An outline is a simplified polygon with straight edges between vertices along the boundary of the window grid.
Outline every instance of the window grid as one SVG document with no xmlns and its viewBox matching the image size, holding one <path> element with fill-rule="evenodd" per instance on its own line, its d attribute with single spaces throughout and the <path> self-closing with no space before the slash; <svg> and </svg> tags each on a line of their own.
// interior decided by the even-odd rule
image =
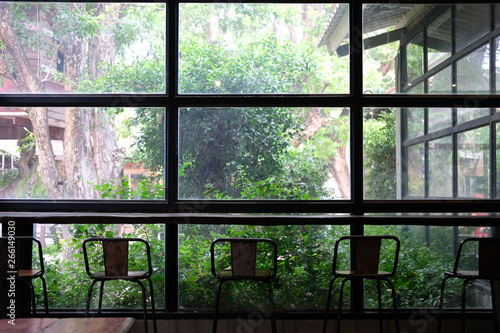
<svg viewBox="0 0 500 333">
<path fill-rule="evenodd" d="M 289 96 L 285 95 L 271 96 L 252 95 L 240 96 L 205 96 L 177 95 L 177 88 L 178 16 L 179 1 L 171 1 L 166 4 L 168 9 L 167 28 L 167 71 L 167 93 L 156 95 L 65 95 L 61 96 L 33 95 L 28 96 L 10 95 L 0 95 L 0 106 L 101 106 L 105 105 L 122 106 L 155 106 L 166 107 L 168 123 L 166 130 L 167 145 L 165 154 L 167 197 L 164 202 L 96 202 L 60 201 L 56 203 L 50 201 L 38 200 L 27 202 L 19 200 L 0 200 L 0 210 L 39 211 L 95 211 L 126 212 L 212 213 L 349 213 L 355 216 L 369 213 L 448 212 L 467 212 L 476 211 L 496 213 L 498 200 L 436 200 L 372 201 L 363 199 L 363 108 L 376 106 L 397 107 L 426 107 L 467 106 L 473 103 L 479 107 L 494 108 L 500 104 L 500 96 L 492 95 L 465 96 L 457 95 L 424 96 L 412 95 L 363 95 L 363 59 L 362 46 L 359 42 L 362 38 L 362 4 L 355 1 L 349 1 L 350 11 L 350 94 L 330 96 Z M 177 200 L 178 179 L 177 158 L 178 109 L 182 107 L 199 106 L 253 106 L 315 106 L 334 107 L 347 106 L 351 108 L 351 199 L 344 201 L 315 201 L 299 202 L 265 201 L 248 202 L 235 200 L 230 202 Z M 177 240 L 178 224 L 166 224 L 166 289 L 167 311 L 172 312 L 178 311 Z M 363 294 L 354 292 L 351 304 L 354 310 L 362 310 Z M 494 126 L 499 117 L 492 112 L 489 122 L 492 142 L 496 142 L 496 131 Z M 425 78 L 438 72 L 446 64 L 442 64 L 414 82 L 425 82 Z M 351 228 L 351 234 L 363 234 L 363 225 L 353 224 Z M 490 152 L 491 173 L 495 174 L 495 153 L 492 148 Z M 491 71 L 492 91 L 496 88 L 495 71 Z M 494 49 L 494 38 L 489 35 L 490 49 Z M 492 180 L 490 192 L 496 193 L 496 184 Z M 302 1 L 284 1 L 299 4 Z M 498 27 L 494 32 L 495 36 L 500 32 Z M 454 63 L 458 56 L 448 60 Z M 428 147 L 428 139 L 423 141 Z M 452 3 L 446 0 L 441 3 Z M 427 119 L 425 123 L 427 135 Z M 483 42 L 484 37 L 477 45 Z M 462 50 L 464 55 L 467 49 Z"/>
</svg>

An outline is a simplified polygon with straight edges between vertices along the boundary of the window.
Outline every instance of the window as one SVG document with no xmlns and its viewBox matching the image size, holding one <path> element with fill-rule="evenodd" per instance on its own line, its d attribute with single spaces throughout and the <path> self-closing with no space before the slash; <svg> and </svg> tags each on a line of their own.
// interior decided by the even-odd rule
<svg viewBox="0 0 500 333">
<path fill-rule="evenodd" d="M 494 56 L 500 48 L 499 5 L 459 2 L 455 4 L 333 3 L 231 3 L 163 1 L 118 3 L 85 2 L 24 2 L 0 1 L 0 17 L 5 18 L 0 35 L 0 210 L 69 212 L 156 213 L 192 213 L 203 218 L 214 212 L 238 219 L 263 213 L 281 215 L 305 214 L 312 225 L 287 224 L 273 215 L 271 225 L 180 223 L 134 225 L 134 235 L 154 235 L 157 257 L 163 257 L 166 275 L 157 274 L 159 290 L 177 295 L 163 297 L 167 311 L 209 309 L 206 259 L 209 241 L 217 235 L 281 235 L 287 254 L 283 256 L 284 279 L 297 298 L 283 299 L 282 309 L 319 309 L 317 294 L 300 286 L 323 283 L 328 249 L 338 236 L 350 233 L 382 234 L 386 232 L 406 237 L 405 249 L 442 267 L 450 263 L 456 243 L 466 235 L 493 236 L 492 218 L 486 227 L 466 219 L 436 225 L 425 220 L 435 214 L 497 214 L 498 176 L 499 99 L 496 95 L 500 65 Z M 422 218 L 418 226 L 395 223 L 385 226 L 335 221 L 336 216 L 391 214 Z M 362 297 L 354 291 L 350 306 L 358 309 L 373 306 L 368 292 Z M 405 290 L 405 307 L 434 307 L 436 303 L 414 301 L 413 290 Z M 103 233 L 120 234 L 117 225 L 107 225 Z M 332 222 L 313 218 L 326 213 Z M 319 250 L 314 246 L 324 239 L 329 241 Z M 325 261 L 320 268 L 310 256 Z M 72 230 L 86 229 L 72 222 Z M 293 273 L 301 278 L 291 282 Z"/>
</svg>

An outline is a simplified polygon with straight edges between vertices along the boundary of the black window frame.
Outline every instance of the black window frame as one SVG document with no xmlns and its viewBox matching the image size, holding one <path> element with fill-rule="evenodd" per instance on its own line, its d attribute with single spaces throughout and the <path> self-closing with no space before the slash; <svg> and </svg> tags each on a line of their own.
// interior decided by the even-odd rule
<svg viewBox="0 0 500 333">
<path fill-rule="evenodd" d="M 167 140 L 165 159 L 166 173 L 166 201 L 134 201 L 22 200 L 0 199 L 0 214 L 11 212 L 31 212 L 34 216 L 38 212 L 71 212 L 84 215 L 92 212 L 107 213 L 165 213 L 165 219 L 176 214 L 230 214 L 234 213 L 243 214 L 261 213 L 268 214 L 347 214 L 357 217 L 373 214 L 412 213 L 461 213 L 482 212 L 494 217 L 498 211 L 500 199 L 468 199 L 464 200 L 446 199 L 365 200 L 363 190 L 363 110 L 367 107 L 383 107 L 392 108 L 469 106 L 472 100 L 475 107 L 494 108 L 500 106 L 500 96 L 494 95 L 388 95 L 364 94 L 363 85 L 362 18 L 363 4 L 393 3 L 389 1 L 343 1 L 349 3 L 350 47 L 350 93 L 341 95 L 244 95 L 238 96 L 216 95 L 183 95 L 177 93 L 177 55 L 179 3 L 200 2 L 205 1 L 151 1 L 146 2 L 165 3 L 167 7 L 167 92 L 163 94 L 68 94 L 55 96 L 42 94 L 26 95 L 0 95 L 0 106 L 18 107 L 43 106 L 70 106 L 91 107 L 114 106 L 118 107 L 135 106 L 162 107 L 166 108 L 167 124 L 165 136 Z M 278 106 L 299 107 L 306 106 L 329 107 L 349 107 L 351 111 L 350 133 L 351 198 L 347 200 L 291 201 L 264 200 L 260 201 L 233 200 L 229 201 L 207 200 L 179 200 L 177 195 L 178 175 L 177 153 L 178 109 L 185 107 L 246 107 L 254 105 L 270 107 Z M 177 241 L 179 218 L 175 218 L 174 222 L 166 223 L 166 240 L 165 255 L 167 271 L 172 273 L 166 274 L 167 312 L 178 312 L 177 295 L 177 277 L 173 272 L 177 271 Z M 466 225 L 477 223 L 473 217 L 454 220 L 450 217 L 440 221 L 416 217 L 407 223 L 427 225 Z M 360 220 L 351 224 L 351 234 L 363 234 L 363 225 L 372 223 L 397 223 L 393 220 L 385 222 L 380 218 Z M 353 293 L 353 310 L 362 309 L 362 293 Z M 311 216 L 306 223 L 333 223 Z M 442 4 L 463 3 L 472 3 L 472 1 L 444 0 Z M 31 233 L 33 224 L 25 223 L 24 232 Z M 288 223 L 269 217 L 265 220 L 274 223 Z M 279 3 L 301 3 L 306 2 L 286 0 Z M 425 0 L 417 3 L 434 4 L 434 1 Z M 411 4 L 416 2 L 403 0 L 399 3 Z M 333 3 L 323 0 L 310 2 Z M 54 1 L 53 2 L 80 2 L 82 1 Z M 244 1 L 251 3 L 260 1 Z M 223 219 L 220 223 L 228 222 Z"/>
</svg>

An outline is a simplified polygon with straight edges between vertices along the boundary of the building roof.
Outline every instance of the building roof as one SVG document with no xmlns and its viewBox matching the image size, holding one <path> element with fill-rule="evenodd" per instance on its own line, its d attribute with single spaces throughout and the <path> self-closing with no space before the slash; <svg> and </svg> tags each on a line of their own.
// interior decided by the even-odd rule
<svg viewBox="0 0 500 333">
<path fill-rule="evenodd" d="M 390 27 L 404 28 L 415 15 L 422 10 L 423 5 L 403 4 L 365 4 L 363 7 L 363 32 L 364 34 Z M 318 47 L 327 46 L 330 54 L 333 54 L 337 49 L 349 36 L 349 25 L 348 21 L 349 13 L 347 4 L 336 4 L 334 6 L 326 28 L 320 41 Z"/>
</svg>

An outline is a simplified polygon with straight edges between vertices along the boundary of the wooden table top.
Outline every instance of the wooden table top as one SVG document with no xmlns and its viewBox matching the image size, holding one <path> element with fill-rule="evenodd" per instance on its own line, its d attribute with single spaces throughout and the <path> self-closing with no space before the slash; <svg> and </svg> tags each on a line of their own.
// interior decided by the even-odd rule
<svg viewBox="0 0 500 333">
<path fill-rule="evenodd" d="M 13 321 L 14 325 L 10 324 L 11 319 L 0 319 L 0 331 L 3 333 L 17 333 L 21 332 L 28 333 L 35 333 L 40 332 L 44 328 L 57 321 L 59 318 L 18 318 Z"/>
<path fill-rule="evenodd" d="M 15 320 L 15 325 L 10 324 L 8 319 L 4 319 L 0 320 L 0 332 L 5 333 L 33 333 L 37 332 L 46 333 L 86 333 L 95 332 L 118 333 L 124 333 L 129 332 L 134 322 L 134 318 L 124 317 L 105 317 L 83 318 L 77 318 L 20 318 Z"/>
</svg>

